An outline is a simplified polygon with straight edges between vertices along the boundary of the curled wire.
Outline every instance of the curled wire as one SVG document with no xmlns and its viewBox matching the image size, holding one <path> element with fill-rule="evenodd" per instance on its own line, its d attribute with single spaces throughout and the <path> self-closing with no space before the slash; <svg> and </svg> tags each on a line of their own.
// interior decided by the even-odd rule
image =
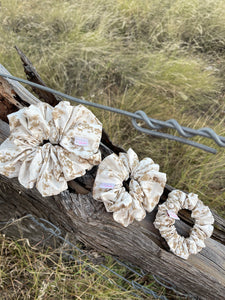
<svg viewBox="0 0 225 300">
<path fill-rule="evenodd" d="M 217 135 L 211 128 L 205 127 L 197 130 L 190 128 L 181 126 L 175 119 L 171 119 L 166 121 L 161 121 L 153 119 L 148 117 L 145 112 L 144 112 L 140 110 L 136 112 L 136 114 L 142 117 L 142 118 L 149 127 L 156 130 L 164 128 L 169 128 L 176 129 L 180 135 L 186 138 L 190 138 L 198 135 L 204 137 L 212 139 L 216 142 L 218 146 L 223 147 L 225 147 L 225 137 Z"/>
<path fill-rule="evenodd" d="M 139 131 L 146 134 L 157 137 L 164 138 L 180 142 L 200 149 L 211 153 L 216 154 L 217 152 L 215 149 L 207 146 L 187 139 L 198 135 L 204 137 L 214 140 L 217 145 L 221 147 L 225 147 L 225 137 L 217 135 L 213 129 L 207 127 L 196 130 L 188 127 L 184 127 L 179 124 L 175 119 L 172 119 L 165 121 L 154 119 L 148 117 L 145 112 L 140 110 L 134 113 L 120 109 L 115 108 L 104 105 L 97 103 L 90 102 L 86 100 L 76 98 L 55 90 L 42 85 L 37 84 L 8 74 L 0 73 L 0 76 L 13 80 L 24 83 L 42 90 L 46 91 L 75 102 L 81 104 L 94 107 L 100 109 L 124 115 L 131 118 L 133 126 Z M 175 129 L 184 138 L 161 132 L 156 131 L 164 128 L 168 128 Z M 144 128 L 137 123 L 137 119 L 145 122 L 145 124 L 151 129 Z"/>
</svg>

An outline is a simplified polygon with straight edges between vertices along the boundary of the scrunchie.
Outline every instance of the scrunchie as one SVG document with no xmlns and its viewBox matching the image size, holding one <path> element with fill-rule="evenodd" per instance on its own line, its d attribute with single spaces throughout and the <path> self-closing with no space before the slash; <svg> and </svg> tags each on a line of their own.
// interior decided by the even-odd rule
<svg viewBox="0 0 225 300">
<path fill-rule="evenodd" d="M 155 227 L 160 231 L 161 236 L 165 239 L 171 250 L 174 254 L 184 259 L 188 259 L 190 254 L 197 254 L 205 245 L 204 240 L 212 235 L 214 219 L 210 210 L 209 207 L 205 206 L 201 200 L 199 200 L 197 195 L 192 193 L 188 194 L 178 190 L 173 190 L 168 196 L 167 201 L 158 207 L 158 211 L 154 223 Z M 176 215 L 180 209 L 187 209 L 192 211 L 191 217 L 195 219 L 195 223 L 193 228 L 191 229 L 190 236 L 186 238 L 178 234 L 174 225 L 175 221 L 174 217 L 170 216 Z"/>
<path fill-rule="evenodd" d="M 10 178 L 18 176 L 18 180 L 24 187 L 29 188 L 37 187 L 42 196 L 49 196 L 57 194 L 68 188 L 67 182 L 83 175 L 95 165 L 99 164 L 101 160 L 101 154 L 99 150 L 99 145 L 102 132 L 102 125 L 90 110 L 81 105 L 75 106 L 71 106 L 69 102 L 64 101 L 53 107 L 45 103 L 41 103 L 24 108 L 15 113 L 8 115 L 9 123 L 11 132 L 9 138 L 4 141 L 0 147 L 0 173 Z"/>
<path fill-rule="evenodd" d="M 127 153 L 120 153 L 119 156 L 112 154 L 105 158 L 99 165 L 93 189 L 93 196 L 95 200 L 103 201 L 107 211 L 109 212 L 113 212 L 113 219 L 126 227 L 135 220 L 140 221 L 144 218 L 146 214 L 145 210 L 151 212 L 158 202 L 160 197 L 163 192 L 166 181 L 166 174 L 159 172 L 159 165 L 154 163 L 152 159 L 146 158 L 139 162 L 137 155 L 132 149 L 129 149 Z M 129 185 L 129 192 L 123 187 L 123 182 L 129 180 L 130 180 Z"/>
</svg>

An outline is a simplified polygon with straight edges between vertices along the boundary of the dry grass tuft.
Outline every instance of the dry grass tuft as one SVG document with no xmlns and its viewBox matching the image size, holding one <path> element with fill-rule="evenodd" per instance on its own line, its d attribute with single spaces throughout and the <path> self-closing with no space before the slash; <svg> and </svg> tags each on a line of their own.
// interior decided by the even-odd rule
<svg viewBox="0 0 225 300">
<path fill-rule="evenodd" d="M 81 259 L 76 252 L 70 253 L 76 260 L 74 261 L 66 259 L 64 254 L 66 250 L 59 248 L 54 250 L 50 248 L 46 249 L 38 247 L 31 246 L 27 239 L 21 239 L 16 241 L 5 237 L 4 235 L 0 235 L 0 281 L 1 299 L 35 299 L 39 300 L 44 299 L 111 299 L 137 299 L 137 296 L 146 297 L 143 293 L 134 289 L 113 274 L 99 265 L 94 264 L 83 257 Z M 137 280 L 133 274 L 124 267 L 117 264 L 109 257 L 104 257 L 104 263 L 109 268 L 111 268 L 129 280 Z M 150 276 L 146 280 L 146 285 L 160 294 L 165 294 L 165 289 L 157 285 Z M 104 279 L 104 276 L 110 277 L 110 282 Z M 123 286 L 124 291 L 120 289 L 117 285 Z"/>
</svg>

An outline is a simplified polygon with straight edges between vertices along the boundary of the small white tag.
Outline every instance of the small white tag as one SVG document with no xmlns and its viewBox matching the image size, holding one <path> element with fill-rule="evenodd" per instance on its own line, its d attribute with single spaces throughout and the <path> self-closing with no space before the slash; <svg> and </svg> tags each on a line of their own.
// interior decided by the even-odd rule
<svg viewBox="0 0 225 300">
<path fill-rule="evenodd" d="M 74 141 L 75 145 L 84 146 L 88 146 L 88 139 L 79 137 L 75 137 L 75 143 Z"/>
<path fill-rule="evenodd" d="M 173 211 L 167 210 L 167 212 L 168 216 L 176 220 L 180 220 L 180 219 Z"/>
<path fill-rule="evenodd" d="M 110 183 L 101 183 L 100 186 L 100 188 L 109 189 L 113 189 L 115 185 L 116 184 Z"/>
</svg>

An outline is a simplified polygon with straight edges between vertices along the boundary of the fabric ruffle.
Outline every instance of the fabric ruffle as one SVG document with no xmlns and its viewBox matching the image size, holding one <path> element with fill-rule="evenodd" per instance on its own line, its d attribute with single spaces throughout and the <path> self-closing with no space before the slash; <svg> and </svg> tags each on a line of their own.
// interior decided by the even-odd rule
<svg viewBox="0 0 225 300">
<path fill-rule="evenodd" d="M 107 211 L 109 212 L 113 212 L 113 217 L 115 221 L 126 227 L 133 222 L 134 219 L 140 221 L 144 218 L 146 214 L 145 210 L 151 212 L 157 204 L 163 192 L 166 181 L 166 174 L 159 172 L 159 165 L 154 163 L 152 159 L 146 158 L 139 162 L 137 155 L 132 149 L 129 149 L 127 153 L 120 153 L 119 156 L 112 154 L 107 157 L 100 163 L 94 185 L 93 190 L 93 196 L 95 200 L 103 201 Z M 129 191 L 127 191 L 123 185 L 123 182 L 128 180 L 130 178 L 129 187 Z"/>
<path fill-rule="evenodd" d="M 101 160 L 101 154 L 99 150 L 99 146 L 102 132 L 102 124 L 94 115 L 91 111 L 81 105 L 75 106 L 71 106 L 69 102 L 64 101 L 53 107 L 45 103 L 41 103 L 24 108 L 15 113 L 8 115 L 10 130 L 10 136 L 0 145 L 0 173 L 10 178 L 14 177 L 18 177 L 19 182 L 26 188 L 32 188 L 36 186 L 42 196 L 49 196 L 58 194 L 67 188 L 67 182 L 83 175 L 95 165 L 99 164 Z"/>
<path fill-rule="evenodd" d="M 212 235 L 213 231 L 213 227 L 214 219 L 212 214 L 208 206 L 205 206 L 201 200 L 199 200 L 197 195 L 192 193 L 188 194 L 178 190 L 173 190 L 168 196 L 168 200 L 158 207 L 158 211 L 154 223 L 155 227 L 160 231 L 161 236 L 165 239 L 171 250 L 174 254 L 184 259 L 188 259 L 190 254 L 196 254 L 204 248 L 205 246 L 204 240 Z M 192 229 L 188 238 L 185 238 L 177 233 L 176 229 L 174 225 L 175 219 L 169 216 L 168 211 L 177 214 L 180 209 L 187 209 L 192 211 L 191 217 L 195 219 L 195 223 Z"/>
</svg>

